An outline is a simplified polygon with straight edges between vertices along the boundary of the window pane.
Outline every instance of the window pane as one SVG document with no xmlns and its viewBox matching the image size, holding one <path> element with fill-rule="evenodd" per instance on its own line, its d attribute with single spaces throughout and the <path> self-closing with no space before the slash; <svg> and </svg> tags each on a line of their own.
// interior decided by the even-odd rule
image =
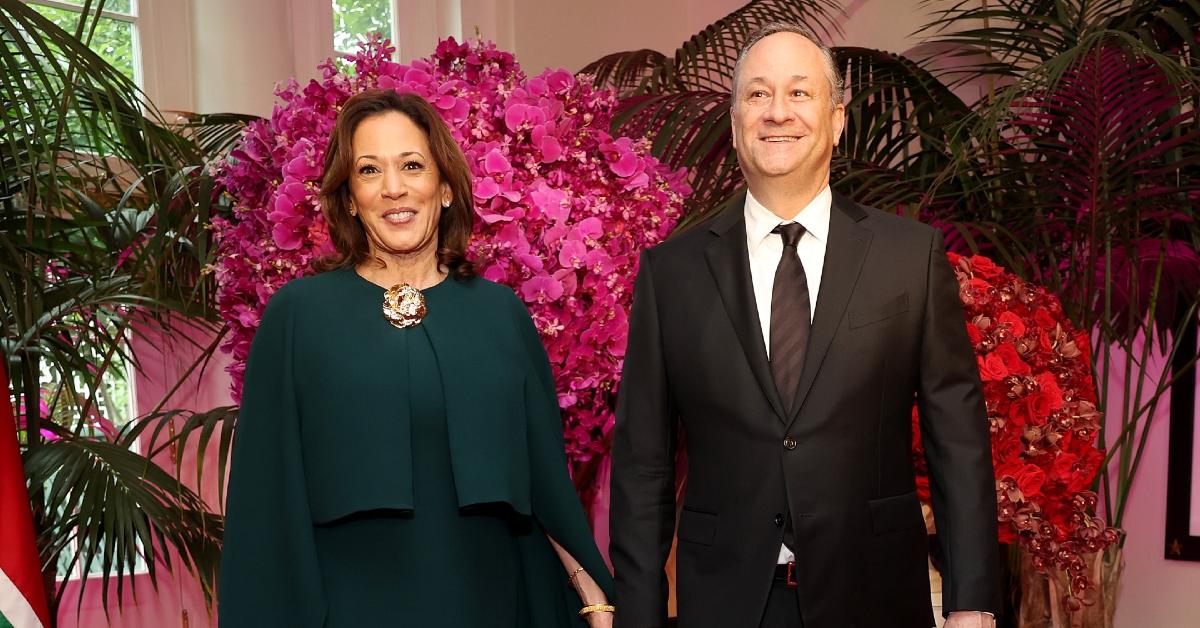
<svg viewBox="0 0 1200 628">
<path fill-rule="evenodd" d="M 107 18 L 101 18 L 92 37 L 89 47 L 110 64 L 131 79 L 135 80 L 133 41 L 133 23 Z M 68 33 L 74 34 L 82 13 L 38 5 L 32 5 L 36 10 Z"/>
<path fill-rule="evenodd" d="M 344 52 L 354 52 L 358 41 L 365 40 L 368 34 L 377 32 L 389 39 L 393 39 L 392 26 L 392 0 L 333 0 L 334 34 L 334 50 Z"/>
</svg>

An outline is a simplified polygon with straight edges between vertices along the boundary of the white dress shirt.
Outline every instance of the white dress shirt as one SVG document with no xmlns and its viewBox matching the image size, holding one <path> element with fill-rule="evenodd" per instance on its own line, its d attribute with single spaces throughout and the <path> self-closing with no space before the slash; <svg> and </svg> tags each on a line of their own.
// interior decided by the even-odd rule
<svg viewBox="0 0 1200 628">
<path fill-rule="evenodd" d="M 831 189 L 827 186 L 791 220 L 784 221 L 758 202 L 751 193 L 747 192 L 744 208 L 748 255 L 752 282 L 764 343 L 770 358 L 770 337 L 771 305 L 775 272 L 783 252 L 782 236 L 770 233 L 777 225 L 796 222 L 804 226 L 805 232 L 798 243 L 797 251 L 804 269 L 808 284 L 810 307 L 810 322 L 815 314 L 828 238 L 832 198 Z M 784 564 L 795 560 L 795 554 L 785 545 L 781 545 L 778 562 Z"/>
</svg>

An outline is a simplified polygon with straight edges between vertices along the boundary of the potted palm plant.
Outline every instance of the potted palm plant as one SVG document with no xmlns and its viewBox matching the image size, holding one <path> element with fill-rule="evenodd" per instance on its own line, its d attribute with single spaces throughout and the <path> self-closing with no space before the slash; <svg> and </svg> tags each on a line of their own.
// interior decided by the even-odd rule
<svg viewBox="0 0 1200 628">
<path fill-rule="evenodd" d="M 221 208 L 204 165 L 223 151 L 248 118 L 234 114 L 166 120 L 131 80 L 90 49 L 103 2 L 86 2 L 74 31 L 69 33 L 22 1 L 0 2 L 0 146 L 0 307 L 4 332 L 1 351 L 7 363 L 40 550 L 53 608 L 60 602 L 67 583 L 53 584 L 57 568 L 100 574 L 105 595 L 115 582 L 118 601 L 123 597 L 128 574 L 141 565 L 154 582 L 158 569 L 180 567 L 197 576 L 210 592 L 219 558 L 221 519 L 178 479 L 179 471 L 152 461 L 200 428 L 203 444 L 223 421 L 221 445 L 227 447 L 230 409 L 187 416 L 158 410 L 117 431 L 108 420 L 115 404 L 113 382 L 126 377 L 126 365 L 139 366 L 127 339 L 148 329 L 170 329 L 172 321 L 187 320 L 202 326 L 209 317 L 209 287 L 202 271 L 210 254 L 207 222 Z"/>
</svg>

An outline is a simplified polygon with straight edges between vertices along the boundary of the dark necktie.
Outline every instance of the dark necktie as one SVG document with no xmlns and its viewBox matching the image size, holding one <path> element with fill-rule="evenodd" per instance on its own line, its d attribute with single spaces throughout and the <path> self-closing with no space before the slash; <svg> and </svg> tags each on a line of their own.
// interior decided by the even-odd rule
<svg viewBox="0 0 1200 628">
<path fill-rule="evenodd" d="M 779 224 L 771 233 L 781 235 L 783 242 L 783 252 L 775 273 L 772 293 L 770 331 L 770 364 L 775 382 L 786 411 L 791 415 L 803 368 L 810 327 L 810 299 L 806 275 L 797 251 L 797 244 L 806 230 L 801 224 Z"/>
</svg>

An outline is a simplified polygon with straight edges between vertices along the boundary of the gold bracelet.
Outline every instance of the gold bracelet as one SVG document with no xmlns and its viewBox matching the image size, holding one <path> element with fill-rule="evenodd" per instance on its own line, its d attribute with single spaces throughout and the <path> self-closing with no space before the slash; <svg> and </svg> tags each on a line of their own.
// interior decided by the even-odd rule
<svg viewBox="0 0 1200 628">
<path fill-rule="evenodd" d="M 585 569 L 582 565 L 576 569 L 572 571 L 572 572 L 568 577 L 568 581 L 574 585 L 575 580 L 579 573 L 584 571 Z"/>
<path fill-rule="evenodd" d="M 615 612 L 615 607 L 606 603 L 596 604 L 583 607 L 578 614 L 582 617 L 594 612 Z"/>
</svg>

